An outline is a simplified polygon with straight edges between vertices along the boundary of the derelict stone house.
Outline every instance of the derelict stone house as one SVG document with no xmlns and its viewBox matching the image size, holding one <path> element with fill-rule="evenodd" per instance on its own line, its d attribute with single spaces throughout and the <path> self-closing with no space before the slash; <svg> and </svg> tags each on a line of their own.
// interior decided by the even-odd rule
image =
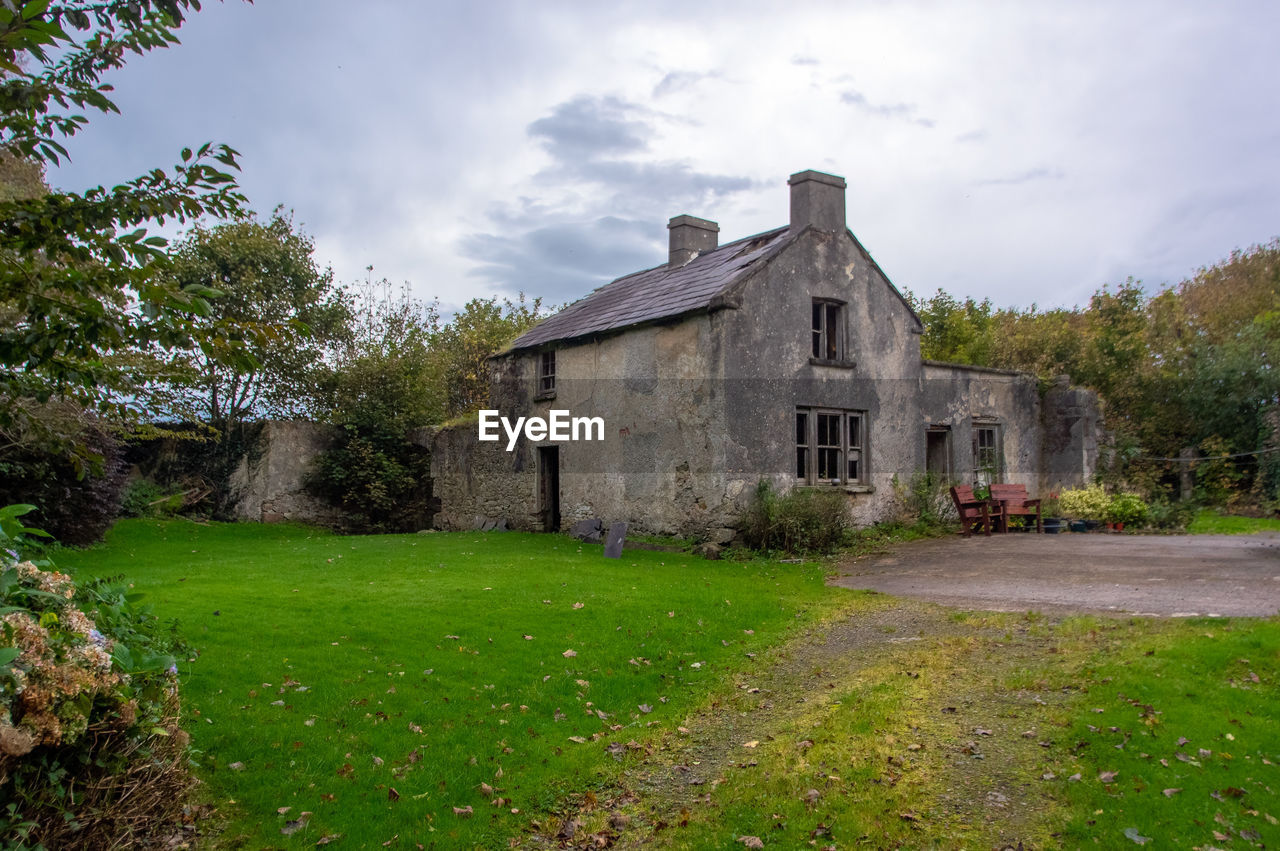
<svg viewBox="0 0 1280 851">
<path fill-rule="evenodd" d="M 432 468 L 442 528 L 473 528 L 478 521 L 505 521 L 510 528 L 556 530 L 588 517 L 630 522 L 632 530 L 702 536 L 732 525 L 762 478 L 784 491 L 796 486 L 834 488 L 845 494 L 855 521 L 871 523 L 893 508 L 893 481 L 929 469 L 961 482 L 992 478 L 1025 484 L 1034 493 L 1083 482 L 1096 463 L 1098 415 L 1094 394 L 1061 383 L 1042 394 L 1034 378 L 1021 373 L 921 361 L 919 318 L 846 226 L 844 179 L 808 170 L 790 177 L 790 225 L 719 246 L 717 224 L 684 214 L 671 219 L 668 263 L 617 279 L 538 324 L 493 360 L 491 406 L 506 418 L 549 416 L 552 409 L 604 420 L 603 440 L 538 441 L 480 441 L 477 422 L 445 429 L 434 440 Z"/>
</svg>

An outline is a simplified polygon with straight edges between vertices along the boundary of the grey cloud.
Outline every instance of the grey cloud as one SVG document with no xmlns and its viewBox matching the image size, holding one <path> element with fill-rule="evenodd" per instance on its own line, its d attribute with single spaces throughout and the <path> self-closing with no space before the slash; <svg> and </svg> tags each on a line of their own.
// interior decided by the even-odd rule
<svg viewBox="0 0 1280 851">
<path fill-rule="evenodd" d="M 717 72 L 672 71 L 666 74 L 663 78 L 654 88 L 652 93 L 655 98 L 665 96 L 691 87 L 705 79 L 713 79 L 722 76 Z"/>
<path fill-rule="evenodd" d="M 989 135 L 986 130 L 975 130 L 956 136 L 954 141 L 958 143 L 972 143 L 986 140 Z"/>
<path fill-rule="evenodd" d="M 888 118 L 899 118 L 924 127 L 931 128 L 936 125 L 932 119 L 916 117 L 917 107 L 913 104 L 904 103 L 886 104 L 879 104 L 873 103 L 862 93 L 852 89 L 842 92 L 840 98 L 843 103 L 853 106 L 871 115 Z"/>
<path fill-rule="evenodd" d="M 1044 166 L 1040 166 L 1012 176 L 999 178 L 992 178 L 976 181 L 974 185 L 980 186 L 1003 185 L 1016 185 L 1039 180 L 1059 180 L 1065 176 L 1061 169 Z"/>
<path fill-rule="evenodd" d="M 472 234 L 463 240 L 461 249 L 467 255 L 484 261 L 472 274 L 512 292 L 520 290 L 553 303 L 575 300 L 619 275 L 653 265 L 662 258 L 662 223 L 605 216 L 590 220 L 571 220 L 503 234 Z"/>
<path fill-rule="evenodd" d="M 791 64 L 799 66 L 816 66 L 820 64 L 819 60 L 813 57 L 797 55 L 791 59 Z"/>
<path fill-rule="evenodd" d="M 614 98 L 579 97 L 559 105 L 529 126 L 529 136 L 543 144 L 553 162 L 535 177 L 539 182 L 562 190 L 571 200 L 559 207 L 526 199 L 492 208 L 486 213 L 491 231 L 467 235 L 458 246 L 464 255 L 480 263 L 474 274 L 511 292 L 519 290 L 557 302 L 577 298 L 614 278 L 663 261 L 667 218 L 680 213 L 712 214 L 719 198 L 756 188 L 756 182 L 746 177 L 701 172 L 682 160 L 644 160 L 648 140 L 656 137 L 659 117 L 644 107 Z"/>
<path fill-rule="evenodd" d="M 541 140 L 551 154 L 559 160 L 573 161 L 593 158 L 602 154 L 620 154 L 645 150 L 653 131 L 649 126 L 629 116 L 635 110 L 629 105 L 614 97 L 592 98 L 582 96 L 556 106 L 550 116 L 536 120 L 527 128 L 530 135 Z"/>
</svg>

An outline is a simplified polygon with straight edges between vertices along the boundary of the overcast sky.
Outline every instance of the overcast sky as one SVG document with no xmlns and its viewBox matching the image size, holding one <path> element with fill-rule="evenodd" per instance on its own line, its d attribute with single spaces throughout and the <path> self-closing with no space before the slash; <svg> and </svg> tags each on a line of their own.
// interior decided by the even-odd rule
<svg viewBox="0 0 1280 851">
<path fill-rule="evenodd" d="M 613 278 L 666 261 L 667 219 L 683 212 L 718 221 L 722 243 L 787 223 L 789 173 L 815 168 L 847 178 L 849 226 L 900 289 L 990 298 L 999 305 L 1069 305 L 1085 302 L 1096 288 L 1135 276 L 1152 288 L 1177 281 L 1232 251 L 1280 236 L 1280 4 L 1273 2 L 714 2 L 706 0 L 623 2 L 419 2 L 412 0 L 210 2 L 181 29 L 182 45 L 134 59 L 112 79 L 122 116 L 98 117 L 69 146 L 74 161 L 49 177 L 61 189 L 116 183 L 176 161 L 181 148 L 213 139 L 243 152 L 242 186 L 260 214 L 282 203 L 316 242 L 317 259 L 347 283 L 372 275 L 410 283 L 417 295 L 457 306 L 472 297 L 523 292 L 557 302 L 575 299 Z"/>
</svg>

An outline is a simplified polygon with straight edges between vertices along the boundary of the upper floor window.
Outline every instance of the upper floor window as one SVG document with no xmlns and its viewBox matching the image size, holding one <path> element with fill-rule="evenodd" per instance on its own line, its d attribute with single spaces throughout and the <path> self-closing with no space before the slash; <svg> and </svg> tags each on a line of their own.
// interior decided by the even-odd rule
<svg viewBox="0 0 1280 851">
<path fill-rule="evenodd" d="M 811 353 L 813 359 L 828 362 L 842 362 L 846 359 L 844 333 L 844 304 L 838 301 L 821 299 L 816 299 L 812 301 L 811 324 Z"/>
<path fill-rule="evenodd" d="M 538 388 L 539 394 L 549 394 L 555 392 L 556 368 L 556 354 L 554 350 L 541 352 L 539 367 L 539 379 Z"/>
<path fill-rule="evenodd" d="M 865 484 L 867 479 L 865 456 L 866 434 L 866 418 L 864 412 L 802 408 L 798 408 L 795 415 L 796 433 L 796 478 L 811 484 L 829 483 L 836 484 Z"/>
</svg>

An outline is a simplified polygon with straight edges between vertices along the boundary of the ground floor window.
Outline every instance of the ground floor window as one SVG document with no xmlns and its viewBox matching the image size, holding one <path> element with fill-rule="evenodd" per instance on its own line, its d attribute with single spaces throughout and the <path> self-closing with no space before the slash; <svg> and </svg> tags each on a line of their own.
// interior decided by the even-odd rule
<svg viewBox="0 0 1280 851">
<path fill-rule="evenodd" d="M 976 422 L 973 427 L 973 447 L 974 469 L 973 481 L 975 486 L 982 486 L 1002 481 L 1003 471 L 1003 460 L 1001 427 L 998 423 L 986 422 Z"/>
<path fill-rule="evenodd" d="M 811 484 L 865 484 L 867 475 L 866 464 L 866 412 L 845 410 L 802 407 L 795 411 L 796 479 Z"/>
</svg>

